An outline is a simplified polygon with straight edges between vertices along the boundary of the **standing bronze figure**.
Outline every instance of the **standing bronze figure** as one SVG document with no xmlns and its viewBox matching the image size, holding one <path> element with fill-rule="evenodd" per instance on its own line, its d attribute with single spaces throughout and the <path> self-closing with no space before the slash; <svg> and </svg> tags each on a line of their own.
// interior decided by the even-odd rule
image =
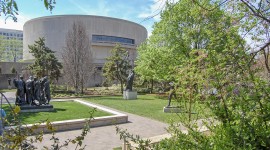
<svg viewBox="0 0 270 150">
<path fill-rule="evenodd" d="M 133 82 L 134 78 L 135 75 L 134 70 L 131 70 L 129 75 L 127 79 L 126 91 L 132 91 Z"/>
<path fill-rule="evenodd" d="M 25 90 L 26 86 L 25 88 L 25 83 L 23 79 L 23 75 L 22 77 L 21 75 L 19 79 L 15 79 L 14 77 L 13 83 L 16 88 L 17 88 L 16 95 L 16 100 L 15 104 L 18 105 L 22 105 L 26 103 L 25 98 Z"/>
</svg>

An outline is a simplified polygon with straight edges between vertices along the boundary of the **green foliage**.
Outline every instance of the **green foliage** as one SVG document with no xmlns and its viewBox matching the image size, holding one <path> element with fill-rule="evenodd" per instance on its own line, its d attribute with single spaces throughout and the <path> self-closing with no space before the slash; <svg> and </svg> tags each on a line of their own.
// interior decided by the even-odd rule
<svg viewBox="0 0 270 150">
<path fill-rule="evenodd" d="M 0 57 L 0 61 L 3 61 L 5 57 L 5 55 L 3 55 L 4 52 L 6 48 L 6 41 L 3 36 L 0 36 L 0 50 L 1 56 Z"/>
<path fill-rule="evenodd" d="M 124 49 L 121 45 L 117 44 L 111 51 L 111 56 L 105 59 L 108 61 L 104 64 L 103 71 L 103 75 L 106 79 L 107 82 L 111 82 L 116 81 L 120 82 L 121 86 L 121 93 L 123 90 L 123 85 L 128 75 L 128 70 L 131 69 L 131 65 L 129 64 L 128 55 L 128 51 Z"/>
<path fill-rule="evenodd" d="M 138 145 L 137 149 L 142 150 L 147 150 L 148 148 L 149 146 L 150 148 L 150 142 L 152 141 L 148 140 L 144 140 L 138 135 L 134 135 L 127 132 L 127 130 L 122 129 L 117 126 L 116 127 L 116 133 L 119 134 L 120 138 L 120 140 L 124 140 L 125 144 L 129 145 L 131 143 L 128 141 L 131 141 L 137 144 L 138 144 Z"/>
<path fill-rule="evenodd" d="M 18 10 L 19 10 L 17 5 L 16 0 L 1 0 L 0 3 L 0 16 L 2 16 L 2 15 L 6 17 L 6 19 L 11 18 L 15 22 L 17 22 L 17 15 L 19 15 Z M 52 8 L 53 10 L 55 3 L 56 5 L 56 1 L 54 0 L 40 0 L 44 2 L 44 5 L 46 9 L 52 11 Z"/>
<path fill-rule="evenodd" d="M 62 66 L 60 62 L 59 63 L 56 57 L 55 58 L 54 52 L 45 45 L 45 38 L 39 38 L 39 40 L 34 42 L 36 43 L 32 45 L 27 46 L 29 47 L 29 52 L 32 53 L 35 58 L 35 62 L 27 67 L 31 70 L 32 74 L 33 72 L 37 77 L 41 78 L 39 77 L 50 76 L 48 77 L 52 80 L 56 79 L 57 81 L 61 74 L 60 70 L 62 69 Z"/>
<path fill-rule="evenodd" d="M 6 19 L 10 17 L 15 21 L 13 22 L 17 22 L 17 18 L 16 15 L 18 15 L 18 9 L 17 4 L 15 0 L 3 0 L 5 1 L 0 1 L 0 14 L 6 16 Z"/>
<path fill-rule="evenodd" d="M 213 111 L 214 117 L 214 121 L 201 123 L 209 129 L 210 134 L 207 135 L 198 131 L 198 126 L 196 126 L 189 115 L 187 119 L 181 119 L 181 123 L 186 127 L 189 133 L 185 134 L 180 128 L 172 124 L 169 131 L 172 135 L 172 138 L 164 140 L 159 144 L 159 149 L 270 149 L 270 139 L 269 134 L 270 121 L 269 80 L 266 80 L 258 75 L 259 69 L 255 67 L 256 61 L 256 55 L 260 53 L 265 57 L 265 61 L 268 62 L 269 53 L 266 47 L 270 45 L 269 36 L 262 36 L 268 35 L 270 20 L 265 16 L 269 16 L 270 5 L 268 1 L 226 1 L 212 1 L 208 0 L 198 1 L 181 0 L 174 4 L 167 4 L 161 15 L 161 21 L 155 24 L 153 34 L 148 41 L 147 46 L 143 46 L 139 51 L 138 70 L 143 76 L 149 76 L 147 71 L 151 71 L 150 75 L 159 80 L 170 80 L 175 79 L 177 82 L 177 90 L 180 95 L 180 102 L 186 100 L 185 108 L 190 115 L 193 110 L 193 106 L 203 102 Z M 251 51 L 239 33 L 250 36 L 252 40 L 261 44 L 253 54 L 247 54 Z M 143 64 L 146 68 L 147 61 L 152 58 L 153 60 L 157 59 L 161 62 L 148 63 L 153 64 L 154 68 L 143 70 Z M 164 61 L 166 68 L 162 67 Z M 267 63 L 265 63 L 265 67 L 269 68 Z"/>
<path fill-rule="evenodd" d="M 146 43 L 140 46 L 138 50 L 139 56 L 136 62 L 136 71 L 146 79 L 152 79 L 160 81 L 174 81 L 177 68 L 181 67 L 185 60 L 190 58 L 189 54 L 192 49 L 204 49 L 208 50 L 210 48 L 218 51 L 222 51 L 228 38 L 227 37 L 233 38 L 233 36 L 229 34 L 234 34 L 236 38 L 238 37 L 237 33 L 229 32 L 225 30 L 230 26 L 231 22 L 230 17 L 226 15 L 222 10 L 216 9 L 210 12 L 193 3 L 184 0 L 176 3 L 177 4 L 168 4 L 161 15 L 161 21 L 155 24 L 152 35 Z M 209 2 L 205 1 L 206 5 L 210 5 Z"/>
<path fill-rule="evenodd" d="M 2 36 L 0 36 L 0 51 L 2 55 L 0 56 L 0 60 L 3 61 L 11 61 L 15 62 L 20 61 L 20 56 L 22 56 L 23 50 L 23 45 L 22 40 L 14 39 L 6 39 Z M 8 49 L 8 50 L 5 49 L 9 48 Z"/>
</svg>

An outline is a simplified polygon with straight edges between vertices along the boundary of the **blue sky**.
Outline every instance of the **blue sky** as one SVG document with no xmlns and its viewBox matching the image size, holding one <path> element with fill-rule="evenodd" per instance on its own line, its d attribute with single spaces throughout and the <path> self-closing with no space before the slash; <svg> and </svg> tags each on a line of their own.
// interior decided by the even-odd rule
<svg viewBox="0 0 270 150">
<path fill-rule="evenodd" d="M 0 24 L 0 28 L 5 28 L 23 30 L 23 24 L 27 21 L 34 18 L 38 17 L 54 15 L 74 14 L 93 15 L 104 16 L 118 18 L 128 20 L 143 25 L 148 30 L 149 36 L 152 30 L 152 26 L 155 21 L 159 21 L 159 15 L 154 17 L 155 18 L 145 20 L 146 17 L 152 16 L 160 12 L 166 0 L 56 0 L 56 5 L 52 12 L 46 10 L 43 4 L 43 1 L 39 0 L 16 0 L 19 8 L 18 22 L 15 23 L 11 18 L 6 20 L 5 24 L 5 17 L 1 16 Z"/>
</svg>

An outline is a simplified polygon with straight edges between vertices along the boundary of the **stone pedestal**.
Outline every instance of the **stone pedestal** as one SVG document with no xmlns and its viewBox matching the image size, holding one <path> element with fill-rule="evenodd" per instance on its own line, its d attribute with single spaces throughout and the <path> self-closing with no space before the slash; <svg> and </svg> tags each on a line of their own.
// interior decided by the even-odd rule
<svg viewBox="0 0 270 150">
<path fill-rule="evenodd" d="M 137 99 L 137 91 L 123 91 L 123 99 L 132 100 L 133 100 Z"/>
<path fill-rule="evenodd" d="M 11 86 L 10 84 L 8 87 L 8 88 L 10 91 L 12 87 Z"/>
<path fill-rule="evenodd" d="M 180 113 L 181 111 L 180 107 L 176 107 L 171 106 L 167 107 L 164 107 L 163 110 L 164 113 Z"/>
<path fill-rule="evenodd" d="M 52 105 L 48 104 L 50 105 L 46 105 L 36 106 L 26 105 L 20 106 L 21 111 L 19 112 L 45 112 L 52 111 L 54 110 L 53 105 Z"/>
</svg>

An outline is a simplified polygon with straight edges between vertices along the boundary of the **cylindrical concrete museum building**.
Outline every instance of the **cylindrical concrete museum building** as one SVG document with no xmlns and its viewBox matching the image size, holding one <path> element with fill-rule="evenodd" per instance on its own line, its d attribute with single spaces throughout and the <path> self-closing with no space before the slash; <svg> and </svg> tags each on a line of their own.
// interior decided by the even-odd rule
<svg viewBox="0 0 270 150">
<path fill-rule="evenodd" d="M 106 59 L 110 54 L 110 50 L 114 47 L 116 43 L 120 43 L 122 47 L 123 47 L 129 51 L 129 58 L 133 63 L 137 55 L 136 49 L 139 44 L 146 40 L 147 36 L 147 30 L 143 26 L 133 22 L 125 20 L 114 18 L 100 16 L 82 15 L 60 15 L 58 16 L 52 16 L 36 18 L 28 21 L 24 24 L 23 31 L 23 60 L 30 61 L 34 59 L 31 53 L 29 53 L 28 45 L 32 45 L 37 40 L 41 37 L 45 37 L 45 44 L 52 50 L 56 52 L 55 54 L 57 58 L 61 61 L 61 52 L 65 45 L 66 35 L 72 28 L 73 23 L 78 21 L 82 22 L 86 27 L 87 33 L 89 36 L 94 62 L 97 68 L 97 69 L 101 71 Z M 93 86 L 101 83 L 102 79 L 99 72 L 99 75 L 96 75 L 89 85 L 89 86 Z"/>
</svg>

